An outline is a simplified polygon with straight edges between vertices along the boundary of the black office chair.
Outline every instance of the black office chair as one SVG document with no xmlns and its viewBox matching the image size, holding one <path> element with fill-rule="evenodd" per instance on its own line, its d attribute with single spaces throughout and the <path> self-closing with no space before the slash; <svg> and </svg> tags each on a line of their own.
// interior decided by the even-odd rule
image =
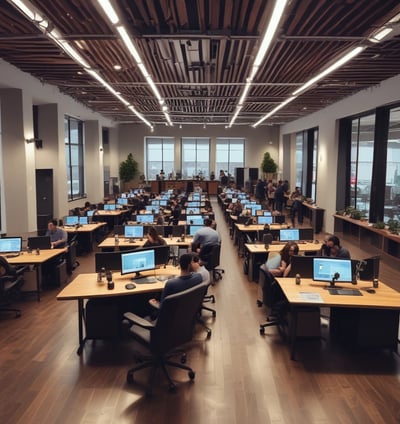
<svg viewBox="0 0 400 424">
<path fill-rule="evenodd" d="M 78 245 L 76 234 L 69 242 L 67 246 L 66 263 L 67 272 L 70 276 L 74 270 L 80 265 L 79 261 L 77 259 L 77 243 Z"/>
<path fill-rule="evenodd" d="M 27 270 L 28 266 L 19 267 L 19 268 L 11 266 L 8 262 L 4 257 L 0 256 L 0 311 L 15 312 L 16 318 L 20 317 L 21 313 L 20 309 L 14 308 L 10 308 L 9 306 L 13 298 L 17 296 L 24 282 L 23 273 Z"/>
<path fill-rule="evenodd" d="M 146 361 L 129 370 L 127 374 L 127 383 L 134 383 L 134 373 L 145 368 L 152 367 L 153 369 L 150 375 L 148 388 L 146 394 L 151 396 L 152 390 L 152 386 L 157 369 L 161 367 L 168 382 L 169 390 L 173 391 L 176 387 L 169 375 L 167 370 L 167 366 L 177 367 L 188 371 L 189 377 L 192 381 L 195 377 L 195 373 L 192 368 L 184 364 L 186 361 L 186 354 L 178 349 L 184 344 L 192 340 L 195 325 L 200 307 L 207 289 L 207 284 L 201 284 L 184 291 L 168 296 L 164 299 L 160 306 L 158 317 L 155 323 L 150 322 L 130 312 L 124 314 L 124 316 L 129 322 L 133 324 L 130 331 L 133 336 L 150 350 L 151 356 L 136 358 L 141 361 Z M 178 354 L 181 354 L 181 363 L 171 361 L 170 358 Z"/>
<path fill-rule="evenodd" d="M 263 303 L 267 309 L 267 323 L 261 324 L 259 330 L 261 335 L 265 335 L 265 328 L 271 326 L 277 326 L 279 331 L 283 334 L 283 328 L 286 324 L 286 316 L 288 303 L 273 275 L 268 270 L 265 264 L 260 266 L 259 273 L 259 286 L 263 294 Z"/>
<path fill-rule="evenodd" d="M 212 278 L 212 282 L 215 282 L 223 278 L 222 274 L 226 271 L 220 268 L 216 268 L 220 265 L 220 261 L 221 243 L 217 244 L 211 245 L 206 245 L 201 248 L 199 255 L 202 263 L 208 271 L 210 271 Z"/>
</svg>

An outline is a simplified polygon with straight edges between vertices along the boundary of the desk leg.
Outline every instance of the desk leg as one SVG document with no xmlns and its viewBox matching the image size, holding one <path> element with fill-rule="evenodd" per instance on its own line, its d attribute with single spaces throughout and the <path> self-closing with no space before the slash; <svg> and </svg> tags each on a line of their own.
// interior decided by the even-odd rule
<svg viewBox="0 0 400 424">
<path fill-rule="evenodd" d="M 83 304 L 84 300 L 82 299 L 78 299 L 78 324 L 79 342 L 79 346 L 77 351 L 77 355 L 81 355 L 82 352 L 85 344 L 86 339 L 83 335 L 83 331 L 84 313 L 84 308 Z"/>
<path fill-rule="evenodd" d="M 290 332 L 289 338 L 290 336 L 290 356 L 291 360 L 295 360 L 295 352 L 297 335 L 296 332 L 297 328 L 298 314 L 298 309 L 296 308 L 291 309 L 292 319 L 291 325 Z"/>
<path fill-rule="evenodd" d="M 40 293 L 42 285 L 42 268 L 40 264 L 36 264 L 38 265 L 35 265 L 36 269 L 36 273 L 37 291 L 37 301 L 40 302 Z"/>
</svg>

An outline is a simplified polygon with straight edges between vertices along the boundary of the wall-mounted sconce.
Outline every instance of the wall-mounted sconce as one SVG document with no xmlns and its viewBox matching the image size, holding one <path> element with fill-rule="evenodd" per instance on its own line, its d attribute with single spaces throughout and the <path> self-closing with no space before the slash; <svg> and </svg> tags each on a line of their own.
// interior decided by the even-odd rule
<svg viewBox="0 0 400 424">
<path fill-rule="evenodd" d="M 42 139 L 34 138 L 30 138 L 25 140 L 27 144 L 31 143 L 35 143 L 35 145 L 37 149 L 41 149 L 43 147 L 43 143 Z"/>
<path fill-rule="evenodd" d="M 102 145 L 99 149 L 100 152 L 103 152 L 103 148 Z"/>
</svg>

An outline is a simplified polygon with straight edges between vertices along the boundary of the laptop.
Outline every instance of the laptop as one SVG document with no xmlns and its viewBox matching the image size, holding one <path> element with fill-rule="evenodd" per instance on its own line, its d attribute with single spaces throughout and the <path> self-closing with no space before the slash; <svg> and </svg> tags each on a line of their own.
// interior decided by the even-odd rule
<svg viewBox="0 0 400 424">
<path fill-rule="evenodd" d="M 5 238 L 0 238 L 0 254 L 6 256 L 4 257 L 8 258 L 19 256 L 19 255 L 22 249 L 22 238 L 20 237 L 3 237 Z"/>
<path fill-rule="evenodd" d="M 38 249 L 50 249 L 51 247 L 51 241 L 50 236 L 40 236 L 36 237 L 28 237 L 27 242 L 27 247 L 33 250 L 40 248 Z"/>
</svg>

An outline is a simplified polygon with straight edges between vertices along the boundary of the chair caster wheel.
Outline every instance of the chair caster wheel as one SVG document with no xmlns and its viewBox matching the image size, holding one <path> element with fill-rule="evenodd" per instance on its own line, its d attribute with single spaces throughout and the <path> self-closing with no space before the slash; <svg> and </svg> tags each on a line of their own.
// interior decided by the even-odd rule
<svg viewBox="0 0 400 424">
<path fill-rule="evenodd" d="M 187 360 L 186 354 L 182 354 L 180 360 L 181 363 L 184 364 L 188 361 Z"/>
<path fill-rule="evenodd" d="M 212 333 L 212 331 L 210 329 L 208 330 L 207 331 L 207 336 L 206 337 L 208 341 L 211 337 Z"/>
<path fill-rule="evenodd" d="M 132 384 L 134 381 L 133 375 L 132 373 L 128 373 L 127 376 L 127 382 L 128 384 Z"/>
<path fill-rule="evenodd" d="M 213 311 L 212 314 L 213 317 L 216 317 L 216 311 Z"/>
<path fill-rule="evenodd" d="M 172 383 L 170 383 L 168 389 L 170 392 L 175 392 L 176 390 L 176 385 Z"/>
<path fill-rule="evenodd" d="M 260 327 L 260 331 L 259 329 L 260 335 L 265 335 L 265 329 L 262 327 Z"/>
<path fill-rule="evenodd" d="M 194 371 L 190 371 L 189 370 L 188 375 L 190 379 L 190 380 L 194 380 L 195 378 L 195 373 Z"/>
</svg>

